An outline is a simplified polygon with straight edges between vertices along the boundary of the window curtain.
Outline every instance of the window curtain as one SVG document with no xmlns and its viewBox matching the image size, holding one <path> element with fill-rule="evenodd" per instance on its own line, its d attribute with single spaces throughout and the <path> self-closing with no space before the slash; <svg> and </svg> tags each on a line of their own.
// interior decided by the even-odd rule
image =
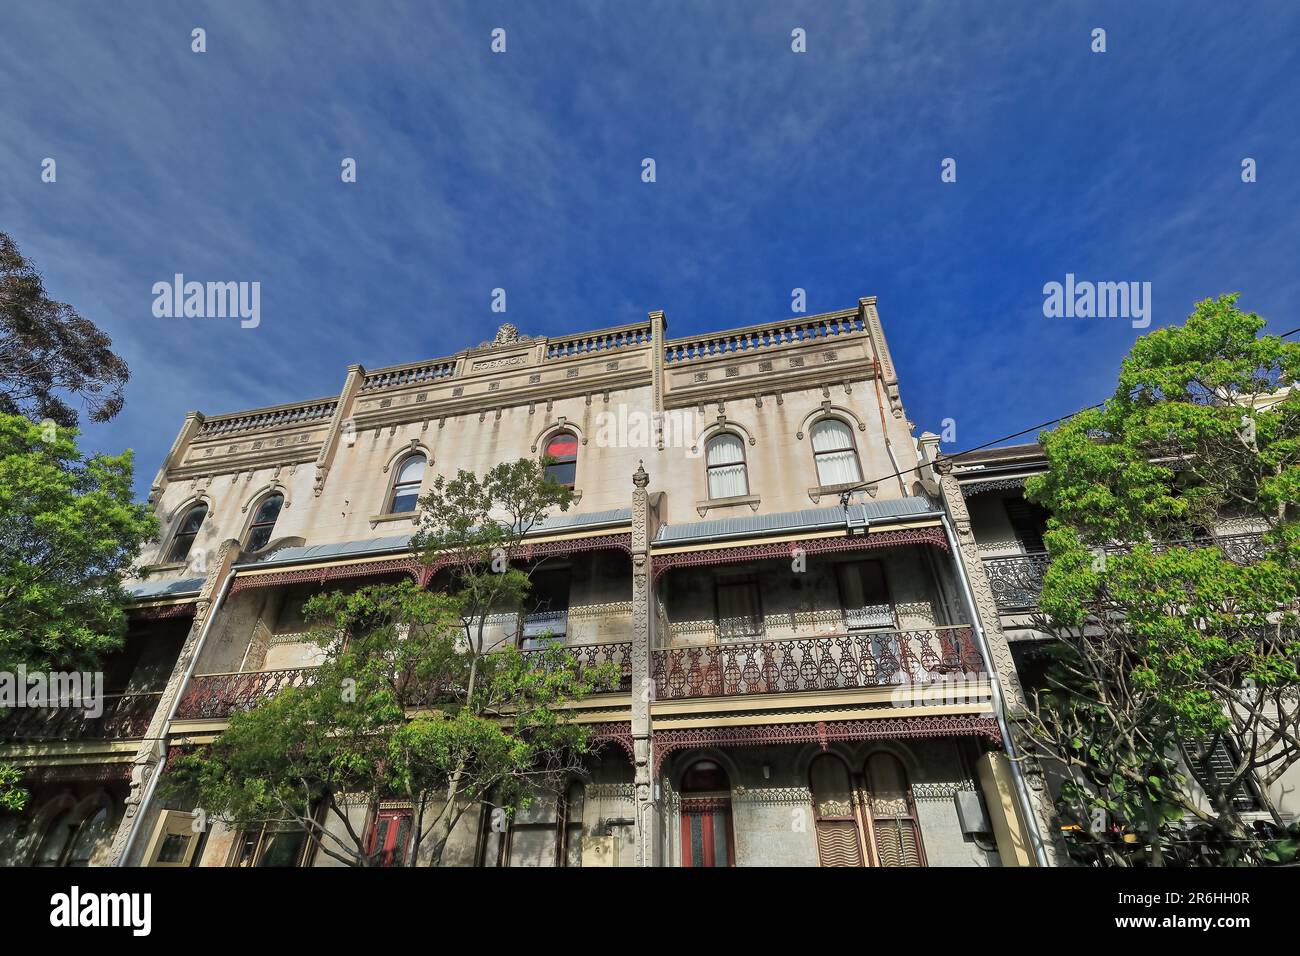
<svg viewBox="0 0 1300 956">
<path fill-rule="evenodd" d="M 811 438 L 816 460 L 819 484 L 829 486 L 862 481 L 856 453 L 848 426 L 837 420 L 826 420 L 815 425 L 811 431 Z"/>
<path fill-rule="evenodd" d="M 709 498 L 716 499 L 748 495 L 746 470 L 740 437 L 730 434 L 722 434 L 710 440 L 706 448 L 706 463 L 708 468 Z"/>
</svg>

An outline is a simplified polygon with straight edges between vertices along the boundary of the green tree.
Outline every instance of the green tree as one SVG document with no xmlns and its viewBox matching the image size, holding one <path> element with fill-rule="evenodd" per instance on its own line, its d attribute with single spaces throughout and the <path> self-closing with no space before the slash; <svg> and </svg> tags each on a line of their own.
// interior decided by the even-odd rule
<svg viewBox="0 0 1300 956">
<path fill-rule="evenodd" d="M 536 524 L 538 504 L 565 498 L 568 490 L 548 481 L 535 462 L 498 465 L 481 481 L 464 472 L 449 481 L 438 479 L 427 503 L 431 516 L 418 542 L 428 559 L 457 568 L 450 593 L 429 592 L 410 582 L 318 596 L 305 608 L 314 636 L 328 655 L 307 686 L 283 691 L 248 712 L 233 715 L 228 729 L 209 749 L 178 759 L 169 784 L 172 793 L 237 828 L 275 820 L 300 826 L 323 854 L 350 865 L 374 865 L 366 837 L 346 809 L 360 798 L 372 807 L 384 798 L 409 800 L 413 817 L 403 857 L 410 866 L 423 854 L 437 866 L 458 822 L 467 811 L 490 800 L 504 811 L 527 801 L 538 786 L 581 771 L 588 730 L 567 718 L 567 704 L 598 690 L 616 688 L 621 677 L 611 665 L 582 669 L 559 645 L 525 653 L 509 642 L 489 642 L 482 620 L 486 609 L 519 603 L 528 590 L 528 574 L 493 559 L 519 550 L 520 528 Z M 525 524 L 503 526 L 493 515 L 508 514 Z"/>
<path fill-rule="evenodd" d="M 1269 862 L 1292 850 L 1267 790 L 1300 756 L 1300 524 L 1300 389 L 1300 345 L 1262 334 L 1263 319 L 1237 309 L 1234 295 L 1199 302 L 1184 326 L 1161 329 L 1138 340 L 1123 363 L 1116 392 L 1102 407 L 1080 413 L 1041 439 L 1051 468 L 1025 485 L 1028 497 L 1052 510 L 1046 538 L 1051 557 L 1040 602 L 1043 629 L 1057 638 L 1047 684 L 1027 722 L 1039 756 L 1068 770 L 1060 804 L 1078 856 L 1110 864 L 1189 862 Z M 1254 780 L 1275 823 L 1270 827 L 1247 827 L 1232 799 Z M 1227 777 L 1209 772 L 1208 757 L 1222 741 L 1230 742 L 1234 765 Z M 1183 751 L 1209 802 L 1199 801 L 1179 766 Z M 1256 538 L 1234 537 L 1232 531 L 1253 532 Z"/>
<path fill-rule="evenodd" d="M 446 568 L 452 588 L 460 594 L 461 620 L 465 638 L 464 648 L 470 660 L 470 689 L 472 693 L 479 660 L 516 635 L 506 634 L 489 640 L 488 622 L 491 614 L 518 613 L 531 586 L 531 577 L 543 562 L 523 562 L 526 536 L 551 513 L 567 511 L 573 501 L 573 491 L 551 479 L 545 471 L 547 462 L 522 459 L 493 466 L 482 479 L 462 469 L 454 477 L 436 476 L 428 494 L 420 500 L 421 522 L 411 544 L 428 568 Z"/>
<path fill-rule="evenodd" d="M 76 430 L 35 424 L 23 416 L 0 414 L 0 670 L 13 671 L 18 664 L 47 669 L 93 669 L 104 654 L 120 647 L 125 627 L 123 578 L 145 543 L 155 538 L 159 525 L 148 506 L 132 502 L 132 456 L 129 451 L 117 456 L 85 456 L 76 446 Z M 12 771 L 0 775 L 0 794 L 16 789 Z"/>
<path fill-rule="evenodd" d="M 48 418 L 65 427 L 77 424 L 77 412 L 62 396 L 76 396 L 88 410 L 91 421 L 102 422 L 114 418 L 124 403 L 123 389 L 129 375 L 126 363 L 111 350 L 111 338 L 68 304 L 49 299 L 39 272 L 20 252 L 10 236 L 0 232 L 0 413 L 23 414 L 37 421 Z"/>
</svg>

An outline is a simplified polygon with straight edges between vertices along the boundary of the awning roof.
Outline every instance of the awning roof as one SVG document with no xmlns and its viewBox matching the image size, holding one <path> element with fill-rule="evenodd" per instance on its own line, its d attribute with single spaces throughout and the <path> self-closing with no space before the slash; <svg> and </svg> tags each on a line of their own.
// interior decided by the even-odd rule
<svg viewBox="0 0 1300 956">
<path fill-rule="evenodd" d="M 717 539 L 785 534 L 797 531 L 816 531 L 845 528 L 849 522 L 859 525 L 870 524 L 935 514 L 940 509 L 925 496 L 909 496 L 904 498 L 875 501 L 849 505 L 848 515 L 840 506 L 719 519 L 661 526 L 654 540 L 654 545 L 661 546 Z"/>
</svg>

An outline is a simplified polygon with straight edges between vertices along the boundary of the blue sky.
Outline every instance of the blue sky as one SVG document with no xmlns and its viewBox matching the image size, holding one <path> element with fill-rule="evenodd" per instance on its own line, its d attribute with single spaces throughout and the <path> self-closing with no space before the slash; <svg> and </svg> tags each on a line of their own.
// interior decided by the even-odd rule
<svg viewBox="0 0 1300 956">
<path fill-rule="evenodd" d="M 953 417 L 961 449 L 1103 399 L 1137 330 L 1123 319 L 1045 319 L 1042 286 L 1071 272 L 1083 280 L 1152 282 L 1153 327 L 1181 321 L 1197 299 L 1234 290 L 1278 332 L 1299 325 L 1300 275 L 1300 7 L 1293 3 L 706 2 L 494 3 L 82 3 L 10 0 L 0 35 L 0 224 L 44 272 L 48 289 L 108 331 L 133 371 L 125 411 L 112 423 L 87 430 L 91 448 L 137 450 L 137 490 L 143 494 L 188 409 L 217 413 L 336 393 L 351 361 L 374 367 L 453 353 L 490 337 L 503 317 L 490 311 L 491 289 L 506 288 L 509 320 L 531 335 L 610 327 L 664 308 L 673 336 L 787 317 L 792 287 L 807 289 L 809 313 L 853 306 L 860 295 L 877 295 L 910 418 L 925 430 Z M 151 286 L 179 272 L 192 279 L 261 282 L 261 324 L 153 317 Z M 341 158 L 357 159 L 358 183 L 340 182 Z M 507 29 L 507 53 L 488 51 L 492 28 Z M 1258 183 L 1241 183 L 1242 157 L 1258 161 Z M 807 54 L 790 52 L 792 28 L 807 30 Z M 1090 52 L 1092 28 L 1107 29 L 1107 53 Z M 940 182 L 942 158 L 957 159 L 957 183 Z M 207 53 L 190 52 L 192 28 L 207 30 Z M 41 183 L 43 158 L 57 159 L 58 182 Z M 642 158 L 656 159 L 658 182 L 641 183 Z"/>
</svg>

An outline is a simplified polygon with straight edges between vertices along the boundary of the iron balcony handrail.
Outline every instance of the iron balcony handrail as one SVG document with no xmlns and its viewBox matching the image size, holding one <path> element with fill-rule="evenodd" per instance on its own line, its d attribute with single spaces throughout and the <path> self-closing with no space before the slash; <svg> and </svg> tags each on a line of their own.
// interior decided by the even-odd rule
<svg viewBox="0 0 1300 956">
<path fill-rule="evenodd" d="M 985 675 L 988 670 L 969 625 L 948 625 L 931 628 L 903 630 L 856 631 L 843 634 L 783 637 L 757 641 L 734 641 L 662 647 L 651 652 L 651 670 L 655 696 L 661 699 L 685 699 L 935 683 L 965 674 Z"/>
<path fill-rule="evenodd" d="M 195 674 L 177 710 L 177 719 L 223 719 L 237 710 L 247 710 L 285 687 L 300 687 L 307 684 L 319 667 L 301 667 L 256 671 Z M 631 642 L 609 642 L 605 643 L 562 645 L 562 649 L 575 659 L 579 668 L 612 663 L 619 666 L 620 676 L 619 687 L 601 689 L 629 691 L 631 684 Z M 545 649 L 520 651 L 526 659 L 540 659 Z"/>
<path fill-rule="evenodd" d="M 95 739 L 136 739 L 145 735 L 162 695 L 161 691 L 122 692 L 102 695 L 103 711 L 98 717 L 92 717 L 85 712 L 86 698 L 62 702 L 57 706 L 20 707 L 0 709 L 0 738 L 7 742 Z"/>
<path fill-rule="evenodd" d="M 989 556 L 982 559 L 998 607 L 1004 609 L 1036 608 L 1050 556 L 1047 551 L 1033 551 L 1019 554 Z M 1247 532 L 1217 536 L 1155 542 L 1155 551 L 1162 552 L 1174 547 L 1195 546 L 1220 546 L 1233 561 L 1249 561 L 1261 556 L 1261 532 Z M 1104 548 L 1105 553 L 1119 555 L 1131 552 L 1131 544 Z"/>
</svg>

